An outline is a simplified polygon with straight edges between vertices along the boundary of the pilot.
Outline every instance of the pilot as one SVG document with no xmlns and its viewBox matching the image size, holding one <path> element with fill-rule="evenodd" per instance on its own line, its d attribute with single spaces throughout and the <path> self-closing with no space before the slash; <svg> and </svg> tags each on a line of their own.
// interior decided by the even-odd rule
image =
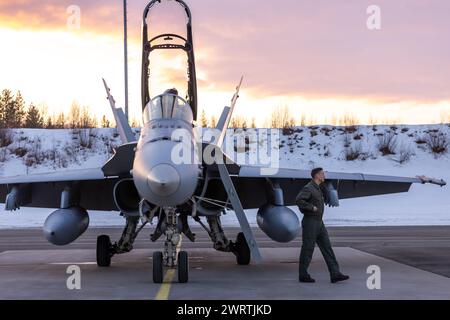
<svg viewBox="0 0 450 320">
<path fill-rule="evenodd" d="M 307 270 L 311 261 L 316 242 L 319 247 L 327 265 L 330 275 L 331 282 L 334 283 L 349 279 L 349 276 L 343 275 L 340 271 L 339 266 L 332 248 L 327 231 L 322 219 L 324 211 L 325 200 L 328 196 L 327 190 L 323 183 L 325 182 L 325 175 L 322 168 L 316 168 L 311 171 L 312 180 L 300 191 L 296 198 L 296 203 L 304 216 L 302 220 L 302 245 L 299 263 L 299 282 L 312 283 L 316 281 L 308 274 Z"/>
<path fill-rule="evenodd" d="M 170 94 L 178 96 L 178 92 L 177 89 L 173 88 L 172 89 L 168 89 L 163 93 L 166 94 Z"/>
</svg>

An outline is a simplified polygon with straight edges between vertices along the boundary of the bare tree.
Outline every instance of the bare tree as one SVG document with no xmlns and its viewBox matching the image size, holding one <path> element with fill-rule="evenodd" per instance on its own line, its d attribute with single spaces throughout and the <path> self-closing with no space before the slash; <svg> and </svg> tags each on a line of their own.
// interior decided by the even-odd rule
<svg viewBox="0 0 450 320">
<path fill-rule="evenodd" d="M 450 110 L 446 110 L 448 111 L 442 111 L 440 116 L 441 118 L 440 123 L 443 124 L 450 124 Z"/>
<path fill-rule="evenodd" d="M 231 121 L 231 127 L 235 129 L 241 128 L 243 129 L 247 129 L 247 123 L 246 119 L 243 116 L 237 115 L 233 117 Z"/>
<path fill-rule="evenodd" d="M 79 104 L 75 101 L 74 101 L 71 106 L 69 113 L 69 127 L 73 129 L 74 128 L 79 128 L 80 126 L 80 122 L 81 112 Z"/>
<path fill-rule="evenodd" d="M 140 122 L 137 118 L 133 117 L 132 119 L 131 126 L 133 128 L 137 128 L 141 127 Z"/>
<path fill-rule="evenodd" d="M 285 106 L 283 107 L 278 107 L 273 110 L 271 116 L 271 127 L 274 128 L 286 128 L 295 125 L 295 120 L 293 116 L 292 115 L 291 110 L 289 106 Z"/>
<path fill-rule="evenodd" d="M 351 127 L 356 126 L 358 122 L 356 116 L 348 113 L 343 116 L 343 122 L 344 126 L 349 127 Z"/>
<path fill-rule="evenodd" d="M 303 114 L 302 113 L 300 121 L 300 125 L 303 127 L 306 126 L 306 116 L 307 115 Z"/>
<path fill-rule="evenodd" d="M 212 116 L 210 121 L 212 129 L 213 127 L 214 129 L 217 125 L 217 120 L 215 116 Z"/>
<path fill-rule="evenodd" d="M 84 106 L 82 109 L 80 119 L 79 127 L 84 128 L 93 128 L 97 126 L 97 120 L 95 116 L 92 116 L 90 112 L 88 107 Z"/>
<path fill-rule="evenodd" d="M 55 121 L 54 127 L 60 129 L 61 129 L 65 128 L 66 124 L 66 117 L 64 113 L 65 112 L 60 112 L 57 117 Z"/>
<path fill-rule="evenodd" d="M 104 114 L 102 117 L 101 124 L 102 128 L 110 128 L 110 122 Z"/>
</svg>

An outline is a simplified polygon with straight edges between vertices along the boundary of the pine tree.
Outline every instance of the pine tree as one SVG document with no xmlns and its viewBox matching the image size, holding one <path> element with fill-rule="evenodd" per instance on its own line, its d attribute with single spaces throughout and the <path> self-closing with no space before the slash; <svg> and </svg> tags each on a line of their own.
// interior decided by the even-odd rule
<svg viewBox="0 0 450 320">
<path fill-rule="evenodd" d="M 204 128 L 208 127 L 208 121 L 207 119 L 205 110 L 203 110 L 201 114 L 201 118 L 200 123 L 202 128 Z"/>
<path fill-rule="evenodd" d="M 28 128 L 42 128 L 44 125 L 44 120 L 38 108 L 31 104 L 28 109 L 26 114 L 25 121 L 25 127 Z"/>
<path fill-rule="evenodd" d="M 1 94 L 0 99 L 0 124 L 1 128 L 9 128 L 9 117 L 10 111 L 12 107 L 14 104 L 14 99 L 13 95 L 11 91 L 7 89 L 4 89 Z"/>
<path fill-rule="evenodd" d="M 54 129 L 55 127 L 53 123 L 52 117 L 51 116 L 47 116 L 47 120 L 45 122 L 45 128 L 48 129 Z"/>
<path fill-rule="evenodd" d="M 14 103 L 14 99 L 13 95 L 11 91 L 7 89 L 4 89 L 1 94 L 0 97 L 0 128 L 6 128 L 5 116 L 7 107 L 8 106 Z"/>
<path fill-rule="evenodd" d="M 12 110 L 11 108 L 10 128 L 19 128 L 21 127 L 26 113 L 25 108 L 25 102 L 22 95 L 21 94 L 19 90 L 16 94 L 13 106 Z"/>
</svg>

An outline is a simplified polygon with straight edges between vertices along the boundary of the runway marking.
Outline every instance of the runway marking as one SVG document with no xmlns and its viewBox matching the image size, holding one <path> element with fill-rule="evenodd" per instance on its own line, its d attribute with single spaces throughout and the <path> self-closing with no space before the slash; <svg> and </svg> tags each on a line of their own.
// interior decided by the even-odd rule
<svg viewBox="0 0 450 320">
<path fill-rule="evenodd" d="M 51 265 L 95 265 L 98 263 L 94 262 L 56 262 L 52 263 L 48 263 Z"/>
<path fill-rule="evenodd" d="M 163 283 L 160 288 L 155 298 L 155 300 L 168 300 L 171 284 L 175 273 L 175 269 L 172 268 L 168 270 L 167 271 L 164 277 Z"/>
<path fill-rule="evenodd" d="M 168 300 L 168 299 L 170 292 L 171 285 L 175 274 L 176 268 L 170 268 L 166 273 L 164 277 L 163 282 L 155 298 L 155 300 Z M 180 235 L 180 240 L 177 246 L 176 251 L 178 255 L 179 250 L 180 252 L 182 241 L 182 235 Z"/>
</svg>

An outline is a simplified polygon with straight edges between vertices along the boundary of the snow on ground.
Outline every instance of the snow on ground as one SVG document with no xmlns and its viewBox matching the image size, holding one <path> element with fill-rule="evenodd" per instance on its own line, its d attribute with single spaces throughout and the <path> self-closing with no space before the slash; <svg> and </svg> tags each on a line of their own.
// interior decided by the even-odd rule
<svg viewBox="0 0 450 320">
<path fill-rule="evenodd" d="M 272 149 L 279 153 L 279 167 L 310 169 L 316 166 L 322 166 L 328 171 L 353 172 L 402 176 L 411 176 L 424 175 L 443 179 L 450 183 L 450 152 L 439 154 L 432 153 L 429 146 L 424 142 L 431 136 L 440 136 L 450 142 L 450 125 L 404 125 L 400 126 L 370 126 L 342 127 L 322 126 L 293 128 L 291 132 L 279 130 L 279 137 Z M 67 130 L 40 130 L 22 129 L 12 131 L 10 144 L 0 146 L 0 176 L 6 176 L 80 168 L 91 168 L 100 166 L 111 156 L 112 148 L 121 143 L 115 129 Z M 324 220 L 329 225 L 344 226 L 429 225 L 450 225 L 450 187 L 441 188 L 434 185 L 413 185 L 409 193 L 342 200 L 339 208 L 327 208 Z M 15 212 L 0 211 L 0 228 L 41 227 L 51 209 L 23 208 Z M 122 226 L 125 220 L 115 212 L 90 212 L 91 226 Z M 392 147 L 396 154 L 383 156 L 379 149 L 379 141 L 390 135 L 393 136 Z M 249 136 L 247 143 L 251 155 L 256 148 L 252 147 L 266 143 L 262 138 L 256 142 L 253 136 L 262 130 L 247 129 L 244 133 Z M 223 225 L 237 225 L 237 219 L 232 211 L 223 216 Z M 226 152 L 240 162 L 239 156 L 243 155 L 245 148 L 234 150 L 230 147 Z M 256 225 L 256 210 L 248 210 L 247 214 L 251 224 Z M 231 128 L 228 132 L 229 137 L 243 134 L 240 130 L 234 132 Z M 357 159 L 348 161 L 347 156 Z"/>
</svg>

